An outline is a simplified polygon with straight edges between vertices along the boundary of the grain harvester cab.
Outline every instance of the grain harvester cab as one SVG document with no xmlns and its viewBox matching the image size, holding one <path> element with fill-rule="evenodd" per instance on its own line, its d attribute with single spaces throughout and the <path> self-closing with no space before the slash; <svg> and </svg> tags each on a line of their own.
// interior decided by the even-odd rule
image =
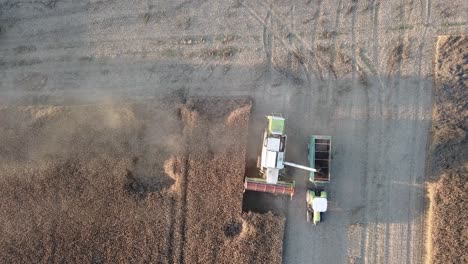
<svg viewBox="0 0 468 264">
<path fill-rule="evenodd" d="M 270 184 L 277 184 L 279 176 L 279 171 L 284 168 L 284 159 L 286 144 L 286 139 L 287 137 L 284 133 L 284 126 L 285 120 L 283 117 L 273 116 L 268 116 L 268 128 L 265 130 L 264 135 L 261 156 L 261 168 L 260 168 L 266 179 L 266 182 Z"/>
<path fill-rule="evenodd" d="M 280 173 L 284 167 L 284 160 L 286 148 L 286 143 L 287 137 L 285 133 L 285 118 L 279 115 L 267 116 L 268 123 L 263 136 L 263 141 L 261 155 L 259 158 L 259 168 L 262 178 L 250 178 L 246 177 L 244 185 L 245 190 L 267 192 L 275 194 L 283 194 L 293 196 L 294 194 L 294 182 L 280 181 Z"/>
<path fill-rule="evenodd" d="M 310 222 L 312 220 L 315 225 L 319 223 L 321 220 L 321 214 L 327 211 L 328 204 L 327 197 L 327 193 L 324 191 L 320 191 L 308 190 L 306 193 L 306 203 L 307 209 L 306 214 L 307 222 Z"/>
<path fill-rule="evenodd" d="M 311 135 L 308 146 L 309 154 L 308 153 L 309 165 L 310 167 L 315 169 L 315 171 L 310 171 L 309 177 L 309 181 L 313 183 L 318 186 L 322 186 L 330 181 L 331 154 L 331 149 L 332 137 L 323 135 Z"/>
</svg>

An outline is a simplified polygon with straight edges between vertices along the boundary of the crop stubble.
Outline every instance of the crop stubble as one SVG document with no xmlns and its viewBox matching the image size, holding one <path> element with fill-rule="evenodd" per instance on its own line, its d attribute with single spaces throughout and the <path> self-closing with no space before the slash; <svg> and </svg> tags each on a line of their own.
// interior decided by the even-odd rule
<svg viewBox="0 0 468 264">
<path fill-rule="evenodd" d="M 428 168 L 430 175 L 435 181 L 429 184 L 428 190 L 430 203 L 428 214 L 428 220 L 427 263 L 468 263 L 468 257 L 468 220 L 465 213 L 468 209 L 468 178 L 467 157 L 468 153 L 467 130 L 468 110 L 467 106 L 468 90 L 467 76 L 468 68 L 468 40 L 466 36 L 439 36 L 437 44 L 437 50 L 435 66 L 435 82 L 436 86 L 435 90 L 431 150 L 428 159 Z"/>
<path fill-rule="evenodd" d="M 281 262 L 284 219 L 270 214 L 242 213 L 242 182 L 244 174 L 247 128 L 251 105 L 250 101 L 244 98 L 225 99 L 219 98 L 192 98 L 186 101 L 176 97 L 133 103 L 110 102 L 103 105 L 53 106 L 1 106 L 0 185 L 0 262 L 113 262 L 212 263 Z"/>
</svg>

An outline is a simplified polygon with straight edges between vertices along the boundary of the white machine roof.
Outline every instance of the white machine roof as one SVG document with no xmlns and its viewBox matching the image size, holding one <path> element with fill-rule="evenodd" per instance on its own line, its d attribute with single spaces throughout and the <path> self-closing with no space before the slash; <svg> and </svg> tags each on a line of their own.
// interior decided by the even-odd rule
<svg viewBox="0 0 468 264">
<path fill-rule="evenodd" d="M 266 176 L 266 182 L 270 184 L 277 184 L 278 180 L 279 171 L 278 169 L 268 168 L 267 167 Z"/>
<path fill-rule="evenodd" d="M 326 198 L 316 197 L 318 198 L 314 198 L 313 201 L 312 207 L 315 212 L 326 212 L 327 208 L 327 200 Z"/>
<path fill-rule="evenodd" d="M 274 151 L 278 152 L 280 149 L 280 139 L 278 138 L 268 138 L 267 141 L 267 150 L 270 151 Z"/>
<path fill-rule="evenodd" d="M 266 162 L 265 167 L 270 168 L 276 168 L 277 154 L 277 152 L 270 151 L 266 151 Z"/>
</svg>

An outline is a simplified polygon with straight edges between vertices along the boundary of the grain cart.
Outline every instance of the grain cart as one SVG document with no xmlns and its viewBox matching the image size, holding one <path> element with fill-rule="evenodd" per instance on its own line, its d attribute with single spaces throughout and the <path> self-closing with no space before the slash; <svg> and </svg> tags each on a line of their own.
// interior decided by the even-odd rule
<svg viewBox="0 0 468 264">
<path fill-rule="evenodd" d="M 285 159 L 287 136 L 285 133 L 285 119 L 279 115 L 270 115 L 272 116 L 267 116 L 268 124 L 263 136 L 263 142 L 261 154 L 258 165 L 262 178 L 253 178 L 245 177 L 244 190 L 266 192 L 276 194 L 281 194 L 293 196 L 295 188 L 295 181 L 283 181 L 284 176 L 282 173 L 285 165 L 307 170 L 311 172 L 319 172 L 316 169 L 285 161 Z"/>
<path fill-rule="evenodd" d="M 312 135 L 308 144 L 308 152 L 309 166 L 315 169 L 315 171 L 311 171 L 309 175 L 309 181 L 313 183 L 318 186 L 324 185 L 330 181 L 331 150 L 331 143 L 332 139 L 331 136 L 317 135 Z"/>
</svg>

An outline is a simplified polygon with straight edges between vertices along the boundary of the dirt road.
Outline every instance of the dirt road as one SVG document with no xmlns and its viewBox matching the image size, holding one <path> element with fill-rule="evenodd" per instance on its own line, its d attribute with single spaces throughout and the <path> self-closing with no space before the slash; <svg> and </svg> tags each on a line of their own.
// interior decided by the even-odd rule
<svg viewBox="0 0 468 264">
<path fill-rule="evenodd" d="M 283 259 L 285 263 L 301 263 L 317 261 L 324 263 L 420 263 L 423 259 L 424 165 L 433 89 L 432 70 L 436 34 L 467 33 L 466 4 L 460 0 L 447 4 L 443 1 L 292 1 L 119 1 L 3 1 L 0 6 L 0 102 L 24 104 L 64 103 L 100 100 L 109 96 L 142 98 L 171 93 L 181 93 L 189 95 L 248 95 L 254 99 L 253 120 L 263 121 L 263 114 L 281 111 L 288 119 L 288 160 L 305 163 L 305 141 L 308 134 L 331 134 L 334 141 L 332 175 L 333 181 L 329 187 L 331 208 L 322 225 L 315 227 L 306 225 L 304 213 L 305 172 L 291 171 L 297 178 L 297 196 L 293 201 L 275 198 L 276 207 L 286 212 L 287 220 Z"/>
</svg>

